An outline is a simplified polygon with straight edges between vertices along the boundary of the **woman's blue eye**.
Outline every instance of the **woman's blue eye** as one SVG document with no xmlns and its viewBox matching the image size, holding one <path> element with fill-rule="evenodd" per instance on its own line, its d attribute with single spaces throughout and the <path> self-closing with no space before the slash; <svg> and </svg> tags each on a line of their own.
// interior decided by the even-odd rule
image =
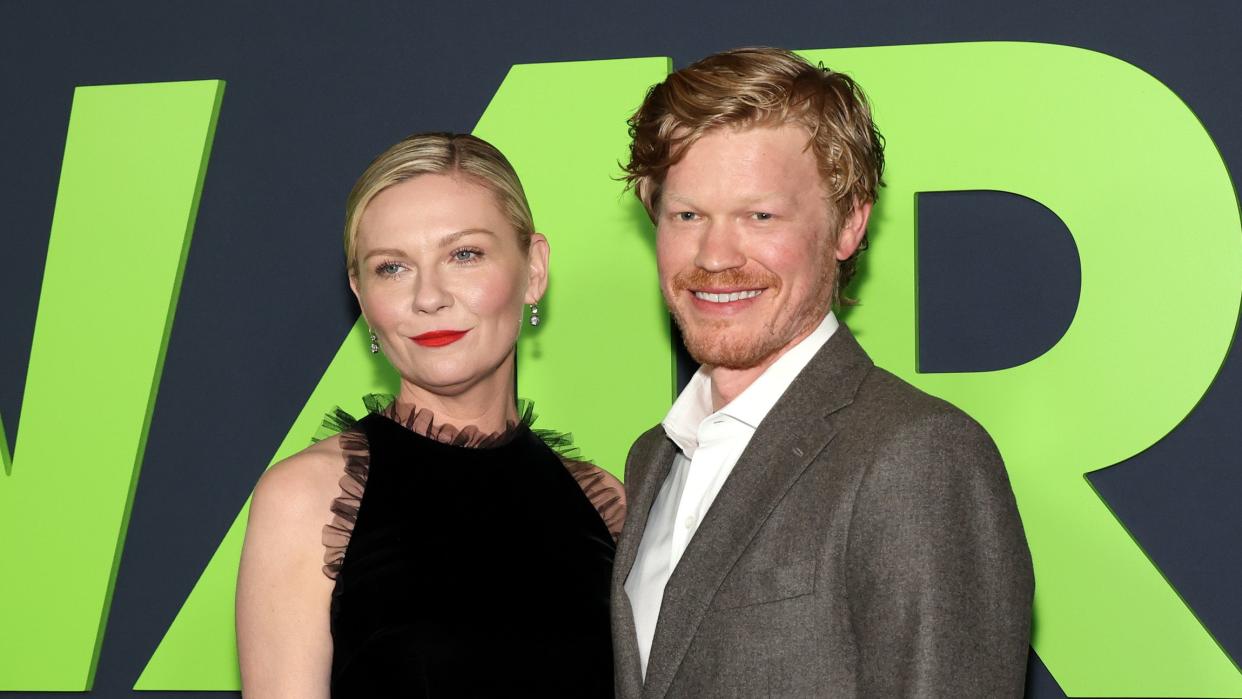
<svg viewBox="0 0 1242 699">
<path fill-rule="evenodd" d="M 467 248 L 463 248 L 455 251 L 451 254 L 452 260 L 459 262 L 471 262 L 481 257 L 482 253 L 480 250 Z"/>
<path fill-rule="evenodd" d="M 376 267 L 376 272 L 383 276 L 394 276 L 402 271 L 402 267 L 400 264 L 393 262 L 385 262 Z"/>
</svg>

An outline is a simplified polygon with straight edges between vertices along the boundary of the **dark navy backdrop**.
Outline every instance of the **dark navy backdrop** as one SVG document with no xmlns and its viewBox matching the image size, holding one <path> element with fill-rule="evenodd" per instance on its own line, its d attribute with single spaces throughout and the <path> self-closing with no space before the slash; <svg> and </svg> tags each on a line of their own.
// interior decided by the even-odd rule
<svg viewBox="0 0 1242 699">
<path fill-rule="evenodd" d="M 471 129 L 512 63 L 667 55 L 679 65 L 716 50 L 750 44 L 816 48 L 990 40 L 1035 41 L 1080 46 L 1113 55 L 1152 74 L 1178 94 L 1204 123 L 1234 174 L 1242 168 L 1242 82 L 1238 46 L 1240 3 L 966 1 L 953 3 L 835 2 L 538 2 L 197 3 L 162 0 L 84 3 L 3 0 L 0 5 L 0 206 L 5 213 L 0 228 L 0 405 L 10 445 L 14 440 L 73 88 L 77 85 L 221 78 L 228 83 L 93 695 L 130 697 L 130 688 L 356 315 L 342 278 L 337 238 L 346 190 L 373 154 L 408 131 Z M 1147 452 L 1092 477 L 1092 482 L 1229 653 L 1242 659 L 1242 558 L 1242 508 L 1238 508 L 1242 368 L 1233 350 L 1213 388 L 1182 426 Z M 956 245 L 935 224 L 1002 230 L 1053 225 L 1033 207 L 966 196 L 921 204 L 921 345 L 925 368 L 985 369 L 997 361 L 1037 354 L 1056 339 L 1076 298 L 1078 270 L 1075 252 L 1052 236 L 1040 250 Z M 964 343 L 959 333 L 1005 317 L 1018 307 L 1047 322 L 1013 323 L 981 342 Z M 1036 660 L 1028 697 L 1064 696 Z M 78 404 L 64 396 L 69 423 L 109 406 Z M 1152 332 L 1177 332 L 1175 319 L 1152 318 Z M 1170 245 L 1193 244 L 1192 231 L 1169 231 Z M 1002 257 L 1011 272 L 999 275 L 991 265 Z"/>
</svg>

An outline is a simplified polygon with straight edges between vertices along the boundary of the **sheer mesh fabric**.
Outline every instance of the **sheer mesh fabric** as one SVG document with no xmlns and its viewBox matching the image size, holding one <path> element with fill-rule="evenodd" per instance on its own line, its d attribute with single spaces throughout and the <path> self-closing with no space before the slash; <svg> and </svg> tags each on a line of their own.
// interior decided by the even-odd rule
<svg viewBox="0 0 1242 699">
<path fill-rule="evenodd" d="M 626 511 L 626 502 L 623 486 L 618 480 L 599 467 L 588 462 L 572 460 L 562 458 L 562 461 L 591 503 L 599 513 L 614 541 L 618 539 L 625 519 Z"/>
<path fill-rule="evenodd" d="M 342 433 L 340 443 L 345 459 L 344 472 L 339 482 L 341 493 L 331 504 L 332 520 L 322 529 L 322 542 L 325 549 L 323 570 L 326 576 L 335 580 L 340 570 L 358 512 L 367 479 L 369 468 L 369 452 L 366 437 L 361 431 L 352 428 Z"/>
</svg>

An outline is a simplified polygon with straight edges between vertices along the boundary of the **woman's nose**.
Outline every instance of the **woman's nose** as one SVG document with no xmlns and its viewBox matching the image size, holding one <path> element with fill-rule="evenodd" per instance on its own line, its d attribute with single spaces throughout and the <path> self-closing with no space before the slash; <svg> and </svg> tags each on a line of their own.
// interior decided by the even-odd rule
<svg viewBox="0 0 1242 699">
<path fill-rule="evenodd" d="M 415 310 L 421 313 L 434 313 L 451 305 L 452 297 L 444 286 L 440 275 L 435 271 L 420 272 L 415 280 L 413 304 Z"/>
</svg>

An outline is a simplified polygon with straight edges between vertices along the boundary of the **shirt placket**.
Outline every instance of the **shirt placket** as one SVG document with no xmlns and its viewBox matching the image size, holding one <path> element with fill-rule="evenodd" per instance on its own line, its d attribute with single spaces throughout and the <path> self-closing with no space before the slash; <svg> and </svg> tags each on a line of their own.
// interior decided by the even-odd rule
<svg viewBox="0 0 1242 699">
<path fill-rule="evenodd" d="M 716 414 L 703 420 L 697 433 L 698 445 L 689 461 L 685 484 L 673 522 L 672 550 L 674 561 L 678 560 L 696 531 L 699 523 L 704 495 L 716 473 L 721 467 L 727 446 L 727 416 Z"/>
</svg>

